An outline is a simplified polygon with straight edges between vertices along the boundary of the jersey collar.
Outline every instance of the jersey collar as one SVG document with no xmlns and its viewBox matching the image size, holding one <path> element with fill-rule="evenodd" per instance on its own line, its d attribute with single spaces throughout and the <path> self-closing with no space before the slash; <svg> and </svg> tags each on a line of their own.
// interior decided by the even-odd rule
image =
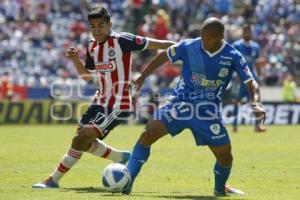
<svg viewBox="0 0 300 200">
<path fill-rule="evenodd" d="M 212 57 L 216 55 L 224 49 L 226 45 L 226 43 L 223 39 L 222 44 L 222 46 L 216 51 L 214 53 L 210 53 L 210 52 L 204 49 L 202 42 L 201 43 L 202 49 L 210 56 L 208 57 Z"/>
<path fill-rule="evenodd" d="M 252 40 L 246 41 L 245 41 L 242 37 L 241 42 L 248 46 L 250 46 L 252 42 Z"/>
</svg>

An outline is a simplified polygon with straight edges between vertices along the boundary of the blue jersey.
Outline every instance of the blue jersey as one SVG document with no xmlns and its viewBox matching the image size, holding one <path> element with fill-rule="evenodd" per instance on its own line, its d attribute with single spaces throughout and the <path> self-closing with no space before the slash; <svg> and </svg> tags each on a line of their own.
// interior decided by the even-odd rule
<svg viewBox="0 0 300 200">
<path fill-rule="evenodd" d="M 167 55 L 172 63 L 173 63 L 180 59 L 183 63 L 181 78 L 178 84 L 174 89 L 174 95 L 181 100 L 191 102 L 205 101 L 217 103 L 221 103 L 222 99 L 223 93 L 228 84 L 231 79 L 233 71 L 236 71 L 245 84 L 246 83 L 254 78 L 247 64 L 245 59 L 240 52 L 224 41 L 220 49 L 216 52 L 212 54 L 205 50 L 203 47 L 201 38 L 197 38 L 191 39 L 184 40 L 179 43 L 168 48 Z"/>
<path fill-rule="evenodd" d="M 251 40 L 249 43 L 244 41 L 244 39 L 241 39 L 236 41 L 231 45 L 235 48 L 242 53 L 242 54 L 245 58 L 250 69 L 250 70 L 255 77 L 255 75 L 254 66 L 256 61 L 259 56 L 259 47 L 258 43 L 255 42 Z"/>
</svg>

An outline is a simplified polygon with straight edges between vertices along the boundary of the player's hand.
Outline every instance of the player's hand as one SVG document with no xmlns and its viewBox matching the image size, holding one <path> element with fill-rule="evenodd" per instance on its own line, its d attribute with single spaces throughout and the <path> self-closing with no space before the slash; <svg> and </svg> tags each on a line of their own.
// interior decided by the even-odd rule
<svg viewBox="0 0 300 200">
<path fill-rule="evenodd" d="M 132 84 L 135 88 L 136 91 L 138 91 L 142 86 L 144 82 L 145 78 L 145 77 L 140 74 L 138 75 L 133 77 L 132 80 Z"/>
<path fill-rule="evenodd" d="M 71 59 L 77 59 L 78 57 L 79 49 L 75 48 L 76 47 L 72 47 L 70 48 L 65 52 L 65 56 Z"/>
<path fill-rule="evenodd" d="M 259 125 L 263 125 L 265 121 L 266 114 L 263 107 L 261 103 L 255 102 L 256 103 L 252 103 L 252 106 L 253 110 L 256 120 L 257 121 Z"/>
</svg>

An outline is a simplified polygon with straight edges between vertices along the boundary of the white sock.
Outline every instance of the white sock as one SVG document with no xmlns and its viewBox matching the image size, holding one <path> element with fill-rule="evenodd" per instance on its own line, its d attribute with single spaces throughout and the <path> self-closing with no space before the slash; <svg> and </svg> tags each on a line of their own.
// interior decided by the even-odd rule
<svg viewBox="0 0 300 200">
<path fill-rule="evenodd" d="M 123 155 L 124 151 L 121 151 L 109 146 L 102 141 L 103 140 L 96 139 L 92 144 L 88 152 L 96 156 L 101 156 L 99 157 L 105 158 L 111 160 L 115 162 L 119 162 L 123 159 Z"/>
<path fill-rule="evenodd" d="M 59 181 L 67 171 L 74 166 L 77 161 L 81 158 L 82 152 L 74 149 L 70 148 L 70 150 L 66 153 L 57 167 L 50 176 L 54 182 L 58 183 Z"/>
</svg>

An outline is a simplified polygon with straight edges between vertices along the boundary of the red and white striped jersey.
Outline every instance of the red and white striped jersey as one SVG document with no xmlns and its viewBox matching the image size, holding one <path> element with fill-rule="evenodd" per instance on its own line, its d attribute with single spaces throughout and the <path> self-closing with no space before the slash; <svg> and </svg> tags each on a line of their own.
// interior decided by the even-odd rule
<svg viewBox="0 0 300 200">
<path fill-rule="evenodd" d="M 108 38 L 104 43 L 100 43 L 94 40 L 89 40 L 87 51 L 87 56 L 85 62 L 85 66 L 89 72 L 96 73 L 97 83 L 97 91 L 93 101 L 99 105 L 114 109 L 127 110 L 127 111 L 132 109 L 132 100 L 129 88 L 132 58 L 131 56 L 131 52 L 137 50 L 142 50 L 146 48 L 148 44 L 147 38 L 127 33 L 120 33 L 112 32 Z"/>
</svg>

